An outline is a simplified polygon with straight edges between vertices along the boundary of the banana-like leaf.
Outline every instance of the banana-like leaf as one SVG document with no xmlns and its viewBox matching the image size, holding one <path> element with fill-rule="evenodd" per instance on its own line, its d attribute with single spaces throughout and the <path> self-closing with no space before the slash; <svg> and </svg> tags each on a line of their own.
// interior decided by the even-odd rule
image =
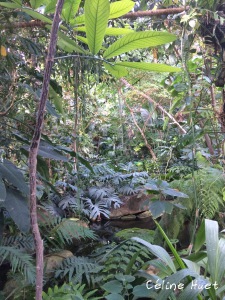
<svg viewBox="0 0 225 300">
<path fill-rule="evenodd" d="M 117 65 L 112 65 L 105 63 L 103 63 L 103 64 L 105 68 L 106 69 L 114 76 L 117 78 L 125 77 L 128 73 L 126 69 L 124 67 Z"/>
<path fill-rule="evenodd" d="M 104 38 L 105 32 L 107 26 L 110 9 L 110 5 L 108 0 L 86 0 L 85 3 L 84 10 L 85 8 L 85 22 L 86 32 L 88 43 L 89 48 L 92 54 L 97 54 L 100 49 L 102 45 L 102 42 Z"/>
<path fill-rule="evenodd" d="M 43 0 L 30 0 L 31 7 L 34 9 L 36 9 L 42 5 L 43 4 Z"/>
<path fill-rule="evenodd" d="M 29 191 L 28 185 L 27 184 L 24 179 L 24 177 L 22 173 L 14 164 L 9 161 L 5 159 L 4 158 L 3 163 L 0 163 L 0 173 L 2 178 L 4 178 L 15 187 L 19 189 L 23 194 L 28 195 Z"/>
<path fill-rule="evenodd" d="M 8 2 L 0 2 L 0 6 L 4 6 L 3 7 L 15 9 L 15 8 L 19 8 L 22 6 L 20 4 Z"/>
<path fill-rule="evenodd" d="M 121 54 L 127 52 L 137 49 L 152 47 L 158 46 L 164 44 L 174 41 L 177 37 L 174 35 L 167 32 L 150 31 L 147 31 L 143 32 L 136 32 L 128 34 L 125 36 L 121 38 L 114 43 L 104 52 L 103 57 L 107 59 Z"/>
<path fill-rule="evenodd" d="M 68 37 L 63 33 L 60 30 L 58 33 L 58 37 L 59 36 L 57 45 L 63 50 L 70 53 L 71 52 L 75 52 L 84 54 L 85 53 L 86 53 L 76 42 Z"/>
<path fill-rule="evenodd" d="M 33 18 L 44 22 L 50 24 L 52 24 L 52 20 L 48 18 L 40 13 L 32 10 L 28 8 L 22 8 L 21 10 L 29 15 Z"/>
<path fill-rule="evenodd" d="M 133 8 L 135 4 L 133 1 L 128 0 L 124 0 L 122 1 L 118 1 L 110 4 L 110 8 L 109 19 L 117 18 L 127 13 Z M 84 24 L 85 22 L 85 16 L 84 14 L 79 16 L 74 20 L 74 24 L 79 25 Z"/>
<path fill-rule="evenodd" d="M 6 190 L 4 182 L 3 183 L 2 178 L 0 175 L 0 202 L 1 202 L 5 201 L 6 195 Z"/>
<path fill-rule="evenodd" d="M 3 205 L 10 215 L 13 220 L 21 231 L 24 232 L 28 232 L 30 228 L 30 218 L 28 204 L 27 200 L 25 199 L 19 191 L 8 188 L 7 189 L 7 194 L 6 199 Z"/>
<path fill-rule="evenodd" d="M 170 66 L 163 64 L 152 63 L 136 62 L 118 62 L 115 66 L 117 65 L 126 67 L 130 68 L 134 68 L 136 69 L 148 71 L 163 72 L 179 72 L 182 70 L 179 68 Z"/>
<path fill-rule="evenodd" d="M 113 36 L 124 35 L 134 32 L 132 29 L 123 28 L 119 28 L 109 27 L 107 29 L 106 27 L 105 35 Z M 75 27 L 74 30 L 74 31 L 85 32 L 86 32 L 86 28 L 83 26 L 79 27 Z"/>
<path fill-rule="evenodd" d="M 79 7 L 81 0 L 75 0 L 77 1 L 71 0 L 66 0 L 64 3 L 62 11 L 62 18 L 68 23 L 73 19 L 79 8 Z"/>
<path fill-rule="evenodd" d="M 169 296 L 172 294 L 174 294 L 174 291 L 178 288 L 176 287 L 180 287 L 180 290 L 181 292 L 183 287 L 184 289 L 184 284 L 179 286 L 178 286 L 182 281 L 183 279 L 188 277 L 189 276 L 200 279 L 200 277 L 197 273 L 189 269 L 183 269 L 178 271 L 170 276 L 169 276 L 163 281 L 164 288 L 162 288 L 157 298 L 157 300 L 161 300 L 170 299 Z M 171 286 L 171 288 L 166 288 L 166 286 L 169 287 Z M 197 288 L 197 292 L 199 293 L 199 291 Z M 191 299 L 196 299 L 194 298 L 188 298 Z"/>
<path fill-rule="evenodd" d="M 165 263 L 174 273 L 176 272 L 176 268 L 174 264 L 172 259 L 167 251 L 163 248 L 157 245 L 153 245 L 144 240 L 137 237 L 131 238 L 141 244 L 145 245 L 150 251 L 150 252 Z"/>
<path fill-rule="evenodd" d="M 135 4 L 135 2 L 128 0 L 122 0 L 124 1 L 119 1 L 115 2 L 110 5 L 110 12 L 109 19 L 117 18 L 122 16 L 127 13 L 131 10 L 132 10 Z"/>
<path fill-rule="evenodd" d="M 220 266 L 219 255 L 219 230 L 218 223 L 215 221 L 206 219 L 205 222 L 205 227 L 206 243 L 208 259 L 208 266 L 210 274 L 212 281 L 213 282 L 217 281 L 217 277 Z"/>
</svg>

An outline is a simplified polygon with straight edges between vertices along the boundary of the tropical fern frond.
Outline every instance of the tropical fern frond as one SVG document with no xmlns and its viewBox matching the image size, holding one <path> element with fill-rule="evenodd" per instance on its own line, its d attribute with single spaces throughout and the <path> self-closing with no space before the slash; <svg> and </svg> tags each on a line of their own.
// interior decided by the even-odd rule
<svg viewBox="0 0 225 300">
<path fill-rule="evenodd" d="M 31 235 L 18 235 L 14 236 L 4 237 L 2 241 L 2 246 L 9 246 L 18 249 L 24 249 L 28 251 L 32 251 L 35 249 L 34 244 L 33 236 Z"/>
<path fill-rule="evenodd" d="M 4 246 L 0 246 L 0 257 L 1 261 L 6 260 L 6 259 L 10 262 L 12 269 L 13 272 L 19 272 L 23 274 L 25 278 L 28 282 L 33 284 L 35 281 L 36 274 L 34 264 L 31 256 L 20 249 L 12 248 L 14 247 Z"/>
<path fill-rule="evenodd" d="M 86 227 L 85 227 L 79 223 L 77 219 L 68 219 L 54 218 L 50 220 L 48 224 L 45 224 L 45 229 L 47 229 L 45 233 L 45 237 L 46 235 L 49 241 L 51 241 L 52 240 L 60 245 L 67 243 L 69 244 L 73 242 L 73 239 L 80 239 L 85 238 L 96 239 L 96 236 L 93 231 Z"/>
<path fill-rule="evenodd" d="M 61 278 L 68 277 L 69 281 L 71 281 L 73 277 L 73 282 L 76 283 L 81 282 L 83 278 L 84 277 L 87 282 L 89 286 L 94 285 L 96 276 L 100 271 L 103 267 L 99 265 L 93 260 L 87 257 L 78 257 L 74 256 L 64 259 L 63 261 L 56 272 L 55 275 L 56 278 L 60 277 Z"/>
</svg>

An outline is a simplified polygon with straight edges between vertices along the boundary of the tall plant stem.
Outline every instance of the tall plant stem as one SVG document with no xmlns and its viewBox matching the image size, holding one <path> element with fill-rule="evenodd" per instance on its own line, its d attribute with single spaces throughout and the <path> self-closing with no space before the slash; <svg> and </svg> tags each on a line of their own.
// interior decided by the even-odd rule
<svg viewBox="0 0 225 300">
<path fill-rule="evenodd" d="M 54 16 L 50 38 L 44 73 L 43 84 L 42 89 L 37 116 L 36 124 L 34 130 L 34 134 L 31 142 L 29 156 L 29 171 L 30 193 L 30 207 L 31 227 L 35 243 L 36 257 L 36 300 L 42 300 L 43 278 L 43 241 L 41 237 L 37 220 L 37 213 L 36 190 L 36 183 L 37 161 L 37 156 L 40 143 L 41 134 L 43 126 L 46 103 L 48 95 L 49 89 L 49 85 L 52 67 L 54 62 L 55 49 L 56 49 L 57 36 L 60 20 L 60 16 L 63 6 L 64 0 L 58 0 Z"/>
<path fill-rule="evenodd" d="M 180 125 L 172 115 L 168 112 L 158 103 L 154 100 L 148 95 L 138 90 L 124 79 L 125 78 L 121 78 L 120 80 L 126 87 L 131 89 L 135 91 L 140 95 L 147 99 L 148 101 L 154 105 L 156 109 L 158 109 L 169 117 L 169 119 L 173 121 L 179 128 L 183 134 L 186 134 L 186 130 Z"/>
</svg>

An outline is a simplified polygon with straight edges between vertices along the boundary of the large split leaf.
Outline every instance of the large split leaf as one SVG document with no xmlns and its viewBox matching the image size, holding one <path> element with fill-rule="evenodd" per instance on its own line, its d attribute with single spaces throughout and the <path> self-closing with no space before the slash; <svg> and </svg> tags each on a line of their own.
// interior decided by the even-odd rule
<svg viewBox="0 0 225 300">
<path fill-rule="evenodd" d="M 30 228 L 30 218 L 28 204 L 27 200 L 25 199 L 19 191 L 8 188 L 7 189 L 7 194 L 6 199 L 3 205 L 10 215 L 18 227 L 22 232 L 28 232 Z"/>
<path fill-rule="evenodd" d="M 109 14 L 110 10 L 110 5 L 108 0 L 86 0 L 85 3 L 84 10 L 85 8 L 85 22 L 86 32 L 88 43 L 89 48 L 92 54 L 97 54 L 101 47 L 108 21 Z"/>
<path fill-rule="evenodd" d="M 176 40 L 176 36 L 167 32 L 150 31 L 147 31 L 143 32 L 136 32 L 128 34 L 115 42 L 106 50 L 103 56 L 104 58 L 108 59 L 110 58 L 132 50 L 150 47 L 153 47 L 171 42 L 175 40 Z"/>
<path fill-rule="evenodd" d="M 26 195 L 29 193 L 29 189 L 27 184 L 24 179 L 24 177 L 22 173 L 13 163 L 9 161 L 4 159 L 2 163 L 0 163 L 0 171 L 1 177 L 5 179 L 11 184 L 15 187 L 19 189 L 22 193 Z"/>
<path fill-rule="evenodd" d="M 179 68 L 170 66 L 163 64 L 152 63 L 136 62 L 119 62 L 114 66 L 122 66 L 130 68 L 134 68 L 136 69 L 148 71 L 163 72 L 179 72 L 182 70 Z"/>
</svg>

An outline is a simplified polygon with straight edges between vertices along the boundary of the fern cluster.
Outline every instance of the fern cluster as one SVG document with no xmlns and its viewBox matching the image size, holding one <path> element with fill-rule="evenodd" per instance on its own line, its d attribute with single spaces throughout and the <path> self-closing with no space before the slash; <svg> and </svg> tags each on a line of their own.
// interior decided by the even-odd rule
<svg viewBox="0 0 225 300">
<path fill-rule="evenodd" d="M 180 180 L 176 180 L 171 183 L 172 186 L 181 190 L 189 196 L 189 199 L 185 202 L 188 206 L 189 210 L 195 209 L 199 209 L 201 217 L 204 218 L 212 219 L 215 215 L 224 205 L 223 195 L 223 191 L 225 180 L 224 174 L 221 170 L 213 168 L 208 167 L 194 172 L 194 183 L 191 175 L 189 175 L 184 178 Z M 195 199 L 195 194 L 196 192 L 197 199 Z"/>
</svg>

